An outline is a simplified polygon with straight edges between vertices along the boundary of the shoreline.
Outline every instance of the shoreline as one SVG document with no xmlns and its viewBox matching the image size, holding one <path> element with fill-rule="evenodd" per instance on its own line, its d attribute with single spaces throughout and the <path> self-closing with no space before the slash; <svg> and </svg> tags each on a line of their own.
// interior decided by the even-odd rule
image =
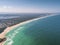
<svg viewBox="0 0 60 45">
<path fill-rule="evenodd" d="M 23 25 L 30 22 L 34 21 L 45 18 L 53 16 L 56 16 L 54 15 L 48 15 L 50 16 L 46 16 L 37 18 L 30 20 L 28 20 L 24 22 L 17 24 L 13 26 L 9 27 L 6 28 L 3 33 L 0 34 L 0 38 L 4 38 L 7 33 L 13 29 L 21 25 Z M 0 45 L 4 44 L 4 43 L 3 41 Z"/>
</svg>

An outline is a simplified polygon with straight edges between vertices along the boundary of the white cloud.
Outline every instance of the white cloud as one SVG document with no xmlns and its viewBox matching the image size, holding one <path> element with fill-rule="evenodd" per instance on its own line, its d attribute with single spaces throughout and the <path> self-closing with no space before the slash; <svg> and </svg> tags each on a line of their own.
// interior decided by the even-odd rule
<svg viewBox="0 0 60 45">
<path fill-rule="evenodd" d="M 17 8 L 10 6 L 3 6 L 1 7 L 0 8 L 0 12 L 13 13 L 41 13 L 54 12 L 58 10 L 45 9 L 40 8 L 42 9 L 38 8 L 40 9 L 37 8 Z"/>
<path fill-rule="evenodd" d="M 9 6 L 2 6 L 4 7 L 0 7 L 0 12 L 4 12 L 13 13 L 31 13 L 36 12 L 34 13 L 39 12 L 39 9 L 30 8 L 26 9 L 28 8 L 16 8 Z"/>
<path fill-rule="evenodd" d="M 13 8 L 10 6 L 2 6 L 2 8 Z"/>
</svg>

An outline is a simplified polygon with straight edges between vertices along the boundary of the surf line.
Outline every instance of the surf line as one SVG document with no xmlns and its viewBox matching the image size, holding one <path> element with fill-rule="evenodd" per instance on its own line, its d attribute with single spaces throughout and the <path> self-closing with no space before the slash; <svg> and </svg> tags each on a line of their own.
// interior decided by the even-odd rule
<svg viewBox="0 0 60 45">
<path fill-rule="evenodd" d="M 18 32 L 19 34 L 19 29 L 16 30 L 11 34 L 7 36 L 7 40 L 6 39 L 5 44 L 7 42 L 7 45 L 11 45 L 15 42 L 12 40 L 17 34 Z M 56 16 L 54 15 L 49 15 L 47 16 L 41 17 L 30 20 L 20 23 L 20 25 L 23 25 L 31 22 L 34 21 L 41 19 L 48 18 L 46 17 Z M 20 27 L 21 30 L 23 27 Z M 19 26 L 18 25 L 18 27 L 19 27 Z"/>
<path fill-rule="evenodd" d="M 48 15 L 46 16 L 40 17 L 30 20 L 20 23 L 20 25 L 23 25 L 31 22 L 34 21 L 41 19 L 48 18 L 46 17 L 56 16 L 56 14 L 50 14 L 52 15 Z"/>
</svg>

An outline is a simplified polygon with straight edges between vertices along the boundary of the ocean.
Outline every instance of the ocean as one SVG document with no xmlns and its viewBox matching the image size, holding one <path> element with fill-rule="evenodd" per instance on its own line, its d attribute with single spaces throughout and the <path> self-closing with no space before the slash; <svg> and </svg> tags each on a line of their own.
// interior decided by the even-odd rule
<svg viewBox="0 0 60 45">
<path fill-rule="evenodd" d="M 13 29 L 9 32 L 6 34 L 6 36 L 7 40 L 5 41 L 4 45 L 60 45 L 60 14 L 57 14 L 53 16 L 48 16 L 44 18 L 40 19 L 42 18 L 26 23 L 21 25 Z"/>
</svg>

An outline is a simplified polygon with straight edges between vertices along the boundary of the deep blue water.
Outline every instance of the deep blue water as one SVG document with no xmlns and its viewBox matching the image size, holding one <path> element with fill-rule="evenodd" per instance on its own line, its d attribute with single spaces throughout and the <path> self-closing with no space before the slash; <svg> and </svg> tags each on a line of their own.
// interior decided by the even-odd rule
<svg viewBox="0 0 60 45">
<path fill-rule="evenodd" d="M 46 17 L 48 18 L 41 19 L 34 21 L 31 22 L 23 25 L 21 25 L 13 29 L 11 29 L 13 30 L 8 33 L 6 35 L 8 39 L 5 43 L 4 45 L 8 45 L 9 43 L 12 45 L 60 45 L 60 15 L 55 15 L 57 16 Z M 11 41 L 13 43 L 10 43 Z"/>
</svg>

